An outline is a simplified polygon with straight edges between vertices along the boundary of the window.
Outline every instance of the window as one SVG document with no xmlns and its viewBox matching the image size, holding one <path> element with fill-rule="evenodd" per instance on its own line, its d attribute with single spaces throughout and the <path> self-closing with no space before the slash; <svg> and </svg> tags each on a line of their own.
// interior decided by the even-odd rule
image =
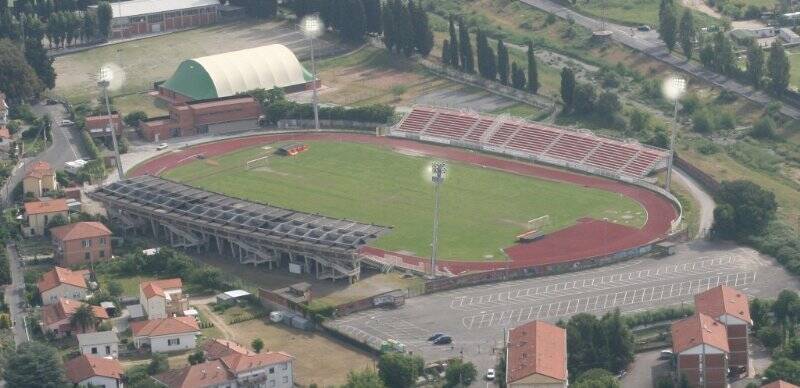
<svg viewBox="0 0 800 388">
<path fill-rule="evenodd" d="M 92 347 L 91 350 L 91 354 L 97 354 L 97 352 L 98 352 L 96 347 Z"/>
<path fill-rule="evenodd" d="M 269 369 L 269 373 L 272 374 L 274 373 L 274 367 L 272 367 Z"/>
<path fill-rule="evenodd" d="M 282 366 L 282 370 L 287 370 L 288 368 L 288 363 L 283 363 Z"/>
<path fill-rule="evenodd" d="M 87 239 L 86 240 L 82 240 L 82 244 L 83 248 L 87 248 L 91 247 L 91 240 Z"/>
<path fill-rule="evenodd" d="M 100 237 L 99 239 L 99 243 L 102 247 L 103 246 L 106 244 L 106 238 L 104 237 Z"/>
<path fill-rule="evenodd" d="M 85 252 L 84 259 L 87 260 L 91 260 L 91 252 Z"/>
<path fill-rule="evenodd" d="M 284 384 L 288 383 L 288 376 L 283 376 L 283 380 L 282 378 Z"/>
<path fill-rule="evenodd" d="M 48 220 L 48 215 L 44 215 L 44 222 L 46 225 L 49 221 Z"/>
<path fill-rule="evenodd" d="M 110 355 L 111 353 L 111 347 L 109 346 L 105 346 L 105 349 L 106 355 Z"/>
<path fill-rule="evenodd" d="M 99 258 L 105 258 L 105 254 L 104 250 L 100 250 L 99 253 Z"/>
<path fill-rule="evenodd" d="M 180 345 L 180 338 L 177 338 L 173 339 L 168 339 L 168 346 L 173 346 Z"/>
</svg>

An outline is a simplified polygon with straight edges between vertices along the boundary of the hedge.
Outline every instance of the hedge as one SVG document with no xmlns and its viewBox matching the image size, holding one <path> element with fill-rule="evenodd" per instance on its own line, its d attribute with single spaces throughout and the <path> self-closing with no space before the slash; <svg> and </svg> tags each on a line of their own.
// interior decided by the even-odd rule
<svg viewBox="0 0 800 388">
<path fill-rule="evenodd" d="M 340 120 L 375 123 L 386 123 L 391 119 L 394 114 L 394 108 L 390 106 L 382 104 L 367 105 L 367 106 L 350 108 L 338 107 L 319 107 L 319 116 L 322 119 L 333 120 Z M 283 119 L 314 119 L 313 104 L 300 104 L 295 102 L 282 100 L 264 106 L 264 111 L 266 120 L 274 124 Z"/>
<path fill-rule="evenodd" d="M 673 320 L 691 315 L 694 313 L 694 308 L 690 305 L 679 307 L 666 307 L 648 311 L 644 311 L 624 316 L 624 320 L 629 327 L 633 327 L 660 322 Z"/>
</svg>

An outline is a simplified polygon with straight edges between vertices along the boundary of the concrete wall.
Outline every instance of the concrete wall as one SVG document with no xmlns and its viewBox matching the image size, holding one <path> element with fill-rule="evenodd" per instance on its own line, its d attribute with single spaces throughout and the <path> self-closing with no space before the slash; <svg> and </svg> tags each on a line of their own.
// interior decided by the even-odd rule
<svg viewBox="0 0 800 388">
<path fill-rule="evenodd" d="M 80 350 L 81 354 L 91 355 L 95 355 L 101 357 L 105 357 L 110 356 L 116 359 L 119 353 L 118 343 L 108 343 L 110 344 L 86 345 L 80 346 Z M 96 352 L 92 352 L 93 348 Z M 105 348 L 108 347 L 108 349 Z"/>
<path fill-rule="evenodd" d="M 80 387 L 89 386 L 96 388 L 102 387 L 103 388 L 117 388 L 123 386 L 115 379 L 107 377 L 95 376 L 81 382 L 78 384 Z"/>
<path fill-rule="evenodd" d="M 46 291 L 42 293 L 42 301 L 44 305 L 48 305 L 57 303 L 59 298 L 78 300 L 84 300 L 87 293 L 87 289 L 68 284 L 62 284 L 54 288 Z"/>
</svg>

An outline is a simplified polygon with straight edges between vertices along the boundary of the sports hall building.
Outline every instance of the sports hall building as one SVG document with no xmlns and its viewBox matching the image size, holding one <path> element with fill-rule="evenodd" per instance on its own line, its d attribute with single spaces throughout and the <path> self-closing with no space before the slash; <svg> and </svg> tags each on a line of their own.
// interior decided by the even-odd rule
<svg viewBox="0 0 800 388">
<path fill-rule="evenodd" d="M 217 23 L 220 4 L 219 0 L 130 0 L 111 3 L 112 10 L 111 33 L 110 39 L 126 39 L 137 35 L 150 34 L 182 29 Z M 96 10 L 97 6 L 91 6 L 90 9 Z"/>
</svg>

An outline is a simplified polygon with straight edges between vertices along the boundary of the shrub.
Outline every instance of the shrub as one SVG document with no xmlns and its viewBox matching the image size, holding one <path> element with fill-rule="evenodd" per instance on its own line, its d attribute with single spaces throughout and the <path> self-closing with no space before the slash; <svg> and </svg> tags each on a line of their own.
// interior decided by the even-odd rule
<svg viewBox="0 0 800 388">
<path fill-rule="evenodd" d="M 708 112 L 704 110 L 700 110 L 694 114 L 692 118 L 693 124 L 693 129 L 695 132 L 702 133 L 706 134 L 712 132 L 714 129 L 713 123 L 709 116 Z"/>
<path fill-rule="evenodd" d="M 762 139 L 770 139 L 774 137 L 775 133 L 775 129 L 776 125 L 773 119 L 768 116 L 764 116 L 751 128 L 750 135 L 755 138 Z"/>
</svg>

